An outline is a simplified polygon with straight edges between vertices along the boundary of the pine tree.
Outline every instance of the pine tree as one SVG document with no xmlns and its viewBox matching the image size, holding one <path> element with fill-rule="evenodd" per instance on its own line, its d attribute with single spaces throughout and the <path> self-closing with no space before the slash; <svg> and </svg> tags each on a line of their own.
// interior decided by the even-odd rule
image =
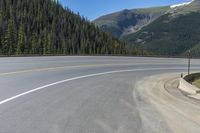
<svg viewBox="0 0 200 133">
<path fill-rule="evenodd" d="M 20 55 L 24 53 L 25 45 L 24 47 L 25 43 L 25 30 L 23 24 L 20 24 L 20 26 L 18 34 L 18 41 L 16 54 L 19 55 Z"/>
<path fill-rule="evenodd" d="M 10 19 L 8 24 L 7 28 L 3 42 L 3 44 L 2 49 L 3 53 L 7 54 L 8 56 L 14 53 L 15 49 L 14 50 L 15 46 L 15 38 L 14 27 L 14 23 L 13 19 Z"/>
</svg>

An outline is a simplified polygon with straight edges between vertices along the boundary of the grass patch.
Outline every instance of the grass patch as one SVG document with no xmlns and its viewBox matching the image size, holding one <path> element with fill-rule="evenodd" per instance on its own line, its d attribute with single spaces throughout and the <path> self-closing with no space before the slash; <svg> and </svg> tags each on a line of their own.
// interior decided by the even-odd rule
<svg viewBox="0 0 200 133">
<path fill-rule="evenodd" d="M 193 82 L 192 80 L 192 84 L 199 88 L 200 88 L 200 74 L 199 77 L 197 77 Z"/>
</svg>

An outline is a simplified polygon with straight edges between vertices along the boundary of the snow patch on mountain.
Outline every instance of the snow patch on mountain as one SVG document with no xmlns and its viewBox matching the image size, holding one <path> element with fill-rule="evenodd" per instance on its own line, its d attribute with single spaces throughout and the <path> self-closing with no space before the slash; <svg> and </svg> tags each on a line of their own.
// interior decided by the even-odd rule
<svg viewBox="0 0 200 133">
<path fill-rule="evenodd" d="M 193 0 L 189 2 L 180 3 L 180 4 L 171 5 L 170 8 L 172 9 L 177 7 L 184 6 L 191 4 L 194 0 Z"/>
</svg>

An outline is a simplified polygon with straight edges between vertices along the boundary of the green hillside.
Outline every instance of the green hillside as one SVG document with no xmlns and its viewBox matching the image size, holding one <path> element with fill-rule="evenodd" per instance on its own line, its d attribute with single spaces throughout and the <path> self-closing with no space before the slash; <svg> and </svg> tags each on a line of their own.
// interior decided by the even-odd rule
<svg viewBox="0 0 200 133">
<path fill-rule="evenodd" d="M 124 41 L 128 44 L 150 52 L 151 53 L 157 55 L 182 55 L 186 54 L 189 49 L 191 49 L 193 56 L 200 56 L 200 0 L 196 0 L 188 5 L 180 6 L 174 8 L 170 8 L 170 6 L 153 8 L 126 10 L 103 16 L 94 21 L 101 29 Z"/>
<path fill-rule="evenodd" d="M 200 39 L 200 11 L 199 13 L 200 8 L 200 4 L 199 0 L 196 0 L 196 1 L 189 5 L 175 9 L 169 13 L 162 16 L 136 33 L 125 36 L 121 39 L 123 40 L 130 44 L 140 47 L 159 55 L 180 55 L 184 54 L 190 49 L 192 49 L 192 51 L 196 51 L 194 55 L 199 56 L 200 51 L 197 51 L 196 47 L 199 47 Z"/>
<path fill-rule="evenodd" d="M 165 13 L 169 8 L 168 6 L 164 7 L 158 7 L 139 9 L 128 10 L 126 9 L 122 11 L 118 12 L 103 16 L 93 21 L 97 26 L 98 26 L 104 31 L 113 35 L 114 36 L 119 38 L 120 37 L 137 31 L 141 28 L 147 24 L 151 22 L 157 18 Z"/>
<path fill-rule="evenodd" d="M 60 4 L 52 0 L 0 0 L 0 55 L 19 55 L 38 54 L 42 55 L 53 54 L 63 54 L 67 55 L 72 54 L 125 54 L 127 51 L 125 44 L 103 32 L 93 24 L 68 9 L 63 8 Z"/>
<path fill-rule="evenodd" d="M 149 25 L 145 27 L 140 31 L 135 34 L 128 35 L 123 38 L 126 42 L 131 43 L 148 50 L 151 51 L 156 54 L 169 55 L 175 55 L 184 53 L 184 52 L 193 47 L 200 42 L 200 18 L 200 13 L 189 13 L 191 14 L 183 15 L 179 16 L 175 18 L 170 18 L 172 17 L 168 14 L 161 17 Z"/>
</svg>

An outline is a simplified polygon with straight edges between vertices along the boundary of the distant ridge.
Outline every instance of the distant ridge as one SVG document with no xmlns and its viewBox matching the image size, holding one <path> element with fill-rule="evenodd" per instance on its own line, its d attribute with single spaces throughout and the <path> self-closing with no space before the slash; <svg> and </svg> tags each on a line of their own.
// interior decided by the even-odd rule
<svg viewBox="0 0 200 133">
<path fill-rule="evenodd" d="M 151 15 L 147 15 L 146 18 L 151 18 L 150 16 L 157 14 L 157 12 L 161 11 L 159 15 L 153 19 L 147 19 L 152 21 L 145 21 L 146 23 L 141 26 L 137 31 L 130 33 L 126 34 L 122 34 L 118 37 L 122 40 L 131 45 L 148 51 L 155 55 L 177 56 L 178 55 L 187 55 L 188 50 L 192 51 L 193 56 L 200 56 L 200 0 L 194 0 L 192 1 L 167 7 L 157 7 L 155 12 L 150 12 L 148 8 L 143 10 L 138 15 L 134 12 L 134 16 L 128 15 L 130 20 L 135 18 L 135 16 L 139 16 L 146 12 Z M 94 21 L 101 29 L 116 36 L 115 30 L 116 24 L 118 27 L 119 22 L 122 22 L 122 25 L 130 21 L 125 19 L 125 20 L 121 17 L 116 18 L 116 13 L 119 17 L 120 12 L 119 12 L 104 16 Z M 138 26 L 138 23 L 131 23 L 131 25 Z M 129 11 L 135 11 L 138 9 L 134 9 Z M 144 20 L 146 19 L 141 19 Z"/>
<path fill-rule="evenodd" d="M 157 7 L 137 9 L 129 10 L 127 9 L 114 13 L 103 16 L 93 21 L 96 25 L 100 27 L 102 30 L 107 32 L 111 34 L 115 37 L 117 37 L 119 38 L 126 35 L 137 32 L 138 31 L 143 27 L 147 25 L 153 21 L 167 12 L 170 8 L 169 6 L 164 6 L 166 7 Z"/>
</svg>

